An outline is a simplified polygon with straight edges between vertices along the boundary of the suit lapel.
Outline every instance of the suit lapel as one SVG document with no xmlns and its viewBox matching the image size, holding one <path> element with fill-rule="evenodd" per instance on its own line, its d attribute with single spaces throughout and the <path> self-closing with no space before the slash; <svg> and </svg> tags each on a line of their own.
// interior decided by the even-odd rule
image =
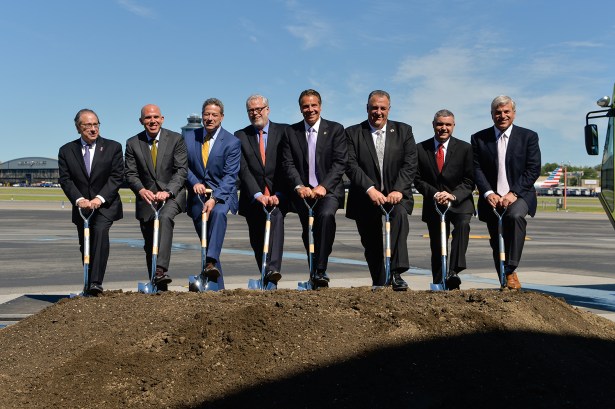
<svg viewBox="0 0 615 409">
<path fill-rule="evenodd" d="M 438 171 L 437 164 L 435 156 L 436 155 L 436 151 L 434 145 L 434 140 L 433 138 L 428 140 L 427 141 L 424 146 L 425 150 L 427 153 L 430 168 L 432 169 L 434 174 L 437 178 L 439 172 Z M 446 159 L 448 159 L 449 158 L 445 157 L 445 165 L 446 163 Z"/>
<path fill-rule="evenodd" d="M 75 158 L 75 163 L 77 163 L 82 172 L 86 179 L 88 178 L 87 171 L 86 171 L 82 148 L 81 138 L 75 140 L 71 147 L 71 151 Z"/>
<path fill-rule="evenodd" d="M 369 152 L 372 159 L 374 165 L 377 170 L 378 175 L 377 176 L 379 180 L 381 171 L 378 159 L 375 145 L 369 124 L 366 120 L 363 127 L 362 125 L 361 138 L 363 139 L 363 143 L 367 148 Z"/>
<path fill-rule="evenodd" d="M 276 150 L 278 145 L 278 141 L 280 137 L 275 126 L 270 122 L 269 128 L 269 132 L 267 136 L 266 155 L 266 163 L 264 166 L 265 168 L 267 163 L 273 163 L 269 158 L 274 158 L 277 153 Z M 259 158 L 260 156 L 260 150 L 259 152 Z"/>
<path fill-rule="evenodd" d="M 257 159 L 259 163 L 263 166 L 262 159 L 260 154 L 259 137 L 257 132 L 256 134 L 256 129 L 252 126 L 250 130 L 247 134 L 249 144 L 254 153 L 254 155 Z M 269 128 L 269 133 L 267 137 L 268 142 L 272 141 L 271 140 L 271 124 Z M 269 149 L 266 150 L 266 155 L 270 154 L 268 153 Z M 269 142 L 266 147 L 269 148 Z"/>
<path fill-rule="evenodd" d="M 92 175 L 95 171 L 96 170 L 98 165 L 103 159 L 102 155 L 103 155 L 105 143 L 103 138 L 99 137 L 98 139 L 97 137 L 95 151 L 92 162 L 90 175 Z"/>
<path fill-rule="evenodd" d="M 145 159 L 146 164 L 148 169 L 151 174 L 155 176 L 156 174 L 153 164 L 150 147 L 147 134 L 144 130 L 139 136 L 139 145 L 141 149 L 141 153 Z M 160 155 L 160 151 L 158 151 L 157 156 L 158 158 Z"/>
<path fill-rule="evenodd" d="M 383 161 L 383 167 L 386 168 L 382 170 L 383 180 L 385 176 L 385 170 L 387 167 L 387 163 L 391 161 L 386 159 L 390 158 L 395 156 L 394 152 L 399 152 L 401 148 L 399 145 L 400 140 L 398 136 L 398 131 L 396 126 L 392 122 L 387 122 L 387 130 L 385 136 L 385 149 Z"/>
</svg>

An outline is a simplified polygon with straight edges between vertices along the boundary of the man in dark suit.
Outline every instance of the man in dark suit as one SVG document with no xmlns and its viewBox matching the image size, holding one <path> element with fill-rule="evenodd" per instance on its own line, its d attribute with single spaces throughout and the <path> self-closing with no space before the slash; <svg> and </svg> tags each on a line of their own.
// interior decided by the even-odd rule
<svg viewBox="0 0 615 409">
<path fill-rule="evenodd" d="M 522 287 L 515 271 L 520 261 L 526 234 L 526 215 L 534 216 L 537 208 L 536 192 L 534 185 L 540 174 L 541 158 L 538 135 L 534 131 L 513 125 L 516 112 L 515 102 L 509 96 L 498 96 L 491 102 L 491 113 L 494 126 L 478 132 L 471 137 L 474 160 L 475 181 L 479 191 L 478 209 L 479 219 L 486 222 L 490 235 L 490 243 L 496 268 L 499 273 L 498 220 L 492 209 L 499 208 L 500 213 L 506 207 L 503 220 L 505 259 L 506 287 L 517 290 Z"/>
<path fill-rule="evenodd" d="M 76 115 L 74 120 L 77 131 L 82 137 L 61 147 L 58 156 L 60 185 L 72 205 L 72 222 L 77 226 L 80 248 L 83 258 L 84 248 L 84 222 L 79 213 L 79 209 L 89 212 L 95 211 L 90 220 L 91 244 L 89 270 L 89 281 L 85 292 L 90 295 L 97 295 L 103 291 L 102 286 L 109 254 L 109 231 L 113 222 L 123 217 L 122 203 L 118 192 L 123 179 L 123 159 L 121 143 L 102 138 L 99 134 L 100 122 L 95 112 L 88 109 L 82 109 Z"/>
<path fill-rule="evenodd" d="M 224 282 L 221 270 L 220 255 L 227 227 L 227 214 L 230 210 L 235 215 L 238 209 L 237 186 L 237 177 L 240 169 L 241 153 L 241 142 L 232 134 L 221 127 L 224 116 L 224 105 L 219 99 L 209 98 L 202 105 L 202 116 L 204 127 L 185 133 L 185 140 L 188 152 L 188 176 L 186 182 L 188 186 L 188 215 L 192 218 L 197 234 L 201 240 L 202 212 L 208 212 L 208 222 L 207 226 L 208 244 L 205 268 L 201 273 L 203 278 L 213 282 L 217 282 L 219 289 L 224 289 Z M 212 193 L 203 206 L 197 195 L 206 194 L 206 189 L 212 189 Z"/>
<path fill-rule="evenodd" d="M 435 284 L 442 283 L 442 274 L 446 274 L 445 279 L 446 288 L 450 290 L 459 288 L 461 283 L 458 273 L 466 269 L 466 260 L 465 256 L 469 242 L 470 222 L 475 209 L 472 193 L 474 189 L 474 174 L 472 148 L 470 144 L 452 136 L 456 122 L 453 113 L 447 110 L 439 110 L 434 116 L 433 122 L 434 136 L 417 145 L 419 167 L 414 185 L 423 196 L 422 220 L 427 224 L 430 239 L 432 276 Z M 453 227 L 450 256 L 447 265 L 448 271 L 443 272 L 441 260 L 440 217 L 435 208 L 436 201 L 443 213 L 450 202 L 450 207 L 446 215 L 446 238 L 449 236 L 451 222 Z"/>
<path fill-rule="evenodd" d="M 356 221 L 374 287 L 386 285 L 382 235 L 382 213 L 380 206 L 393 206 L 390 214 L 391 230 L 391 287 L 397 291 L 404 291 L 409 288 L 400 275 L 409 269 L 407 238 L 409 231 L 408 215 L 412 213 L 414 203 L 411 187 L 417 168 L 417 153 L 411 126 L 404 123 L 388 120 L 390 108 L 390 96 L 386 91 L 376 90 L 369 94 L 367 105 L 367 120 L 359 124 L 349 127 L 346 131 L 348 147 L 348 164 L 346 173 L 351 183 L 348 195 L 346 216 Z"/>
<path fill-rule="evenodd" d="M 327 274 L 328 258 L 332 251 L 336 228 L 335 215 L 338 208 L 343 208 L 345 195 L 342 177 L 346 167 L 347 151 L 344 129 L 341 124 L 321 118 L 321 95 L 316 91 L 308 88 L 299 95 L 299 106 L 304 120 L 286 128 L 281 145 L 283 158 L 282 167 L 290 188 L 295 192 L 290 194 L 292 203 L 298 214 L 303 228 L 302 237 L 306 249 L 309 253 L 309 237 L 308 210 L 302 200 L 319 200 L 314 209 L 314 274 L 311 279 L 315 288 L 328 286 L 329 278 Z"/>
<path fill-rule="evenodd" d="M 149 274 L 155 274 L 154 280 L 158 290 L 164 291 L 172 280 L 167 272 L 169 268 L 175 216 L 184 211 L 186 206 L 185 189 L 185 181 L 187 173 L 187 162 L 186 147 L 180 134 L 162 128 L 164 119 L 158 106 L 150 104 L 143 107 L 141 111 L 140 123 L 144 126 L 145 130 L 127 140 L 125 158 L 125 176 L 130 189 L 136 194 L 136 217 L 140 222 L 140 227 L 145 243 L 146 262 Z M 159 249 L 155 271 L 151 271 L 154 221 L 154 212 L 150 205 L 153 202 L 159 203 L 166 202 L 160 213 L 160 234 Z"/>
<path fill-rule="evenodd" d="M 276 284 L 280 280 L 284 237 L 284 216 L 286 212 L 286 199 L 284 181 L 279 158 L 279 144 L 287 124 L 277 124 L 269 120 L 270 108 L 266 97 L 259 95 L 252 95 L 245 101 L 250 125 L 234 133 L 241 141 L 242 156 L 241 160 L 240 181 L 239 214 L 245 217 L 248 225 L 250 241 L 257 262 L 257 266 L 262 267 L 262 262 L 266 216 L 263 207 L 276 207 L 271 212 L 271 231 L 268 246 L 269 250 L 266 262 L 265 285 L 270 282 Z"/>
</svg>

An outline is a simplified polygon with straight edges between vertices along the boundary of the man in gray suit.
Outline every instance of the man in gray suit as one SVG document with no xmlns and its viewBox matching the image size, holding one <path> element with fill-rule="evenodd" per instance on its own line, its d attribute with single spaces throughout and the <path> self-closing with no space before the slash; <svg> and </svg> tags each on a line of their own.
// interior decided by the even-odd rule
<svg viewBox="0 0 615 409">
<path fill-rule="evenodd" d="M 144 247 L 149 275 L 155 274 L 154 282 L 159 290 L 166 290 L 167 286 L 172 280 L 167 272 L 169 267 L 175 215 L 185 211 L 186 206 L 185 187 L 188 165 L 186 148 L 182 135 L 162 128 L 164 119 L 158 106 L 149 104 L 142 108 L 140 122 L 146 130 L 128 139 L 126 144 L 125 163 L 125 179 L 136 196 L 136 217 L 140 222 L 140 227 L 145 243 Z M 151 263 L 153 242 L 154 212 L 149 204 L 166 202 L 160 213 L 160 234 L 159 249 L 155 271 L 151 271 Z"/>
</svg>

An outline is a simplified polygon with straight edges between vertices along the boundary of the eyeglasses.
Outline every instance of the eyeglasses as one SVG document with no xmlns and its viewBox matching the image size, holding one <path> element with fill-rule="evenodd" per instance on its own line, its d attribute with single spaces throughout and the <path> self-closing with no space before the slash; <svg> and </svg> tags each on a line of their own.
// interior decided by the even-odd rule
<svg viewBox="0 0 615 409">
<path fill-rule="evenodd" d="M 261 114 L 261 111 L 269 107 L 267 106 L 262 106 L 264 107 L 260 107 L 249 109 L 247 109 L 247 113 L 251 115 L 257 114 Z"/>
<path fill-rule="evenodd" d="M 100 123 L 87 123 L 85 124 L 81 124 L 81 127 L 87 130 L 88 129 L 94 128 L 98 129 L 100 127 Z"/>
</svg>

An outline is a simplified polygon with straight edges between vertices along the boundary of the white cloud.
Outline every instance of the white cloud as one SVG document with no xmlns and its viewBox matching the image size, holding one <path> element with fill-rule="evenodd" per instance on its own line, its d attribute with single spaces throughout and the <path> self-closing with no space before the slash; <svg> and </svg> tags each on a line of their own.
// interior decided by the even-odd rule
<svg viewBox="0 0 615 409">
<path fill-rule="evenodd" d="M 150 9 L 144 6 L 138 4 L 133 0 L 117 0 L 117 2 L 121 7 L 134 14 L 140 17 L 147 18 L 151 18 L 155 17 L 155 13 Z"/>
<path fill-rule="evenodd" d="M 471 134 L 492 125 L 490 114 L 490 102 L 496 95 L 509 94 L 517 103 L 517 113 L 516 124 L 537 131 L 540 137 L 544 163 L 566 160 L 574 164 L 591 161 L 584 155 L 582 130 L 585 113 L 594 107 L 587 100 L 593 101 L 593 95 L 587 95 L 587 85 L 578 80 L 587 75 L 587 68 L 564 55 L 536 56 L 529 55 L 526 61 L 496 58 L 502 54 L 501 50 L 490 48 L 440 48 L 428 54 L 409 56 L 400 62 L 393 80 L 396 85 L 393 97 L 391 118 L 412 124 L 417 142 L 433 136 L 431 121 L 435 112 L 443 108 L 450 109 L 456 116 L 455 136 L 469 142 Z M 557 76 L 559 81 L 550 81 Z"/>
<path fill-rule="evenodd" d="M 304 49 L 311 49 L 322 45 L 322 44 L 330 39 L 331 31 L 327 25 L 320 21 L 313 21 L 307 24 L 288 25 L 286 28 L 292 35 L 302 40 Z"/>
</svg>

